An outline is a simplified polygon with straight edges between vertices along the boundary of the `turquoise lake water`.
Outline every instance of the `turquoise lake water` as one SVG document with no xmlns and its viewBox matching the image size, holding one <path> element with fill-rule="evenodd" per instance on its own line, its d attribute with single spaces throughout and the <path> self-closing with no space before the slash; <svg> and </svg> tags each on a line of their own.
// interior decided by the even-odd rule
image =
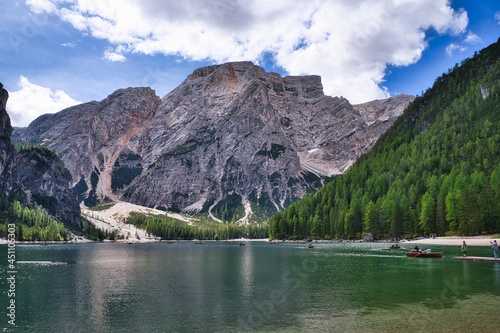
<svg viewBox="0 0 500 333">
<path fill-rule="evenodd" d="M 225 242 L 205 242 L 202 246 L 190 242 L 178 242 L 174 244 L 159 243 L 147 244 L 57 244 L 45 246 L 16 244 L 17 260 L 64 261 L 69 265 L 17 264 L 16 285 L 16 328 L 7 323 L 7 308 L 9 304 L 7 276 L 7 245 L 0 246 L 1 276 L 1 328 L 7 332 L 392 332 L 462 332 L 466 327 L 468 332 L 499 331 L 500 263 L 454 261 L 452 257 L 461 255 L 459 246 L 432 246 L 433 252 L 444 251 L 445 255 L 442 259 L 407 258 L 402 250 L 387 250 L 385 243 L 316 243 L 312 250 L 301 244 L 281 244 L 271 245 L 266 242 L 247 242 L 246 246 Z M 469 247 L 469 255 L 492 257 L 492 251 L 487 247 Z"/>
</svg>

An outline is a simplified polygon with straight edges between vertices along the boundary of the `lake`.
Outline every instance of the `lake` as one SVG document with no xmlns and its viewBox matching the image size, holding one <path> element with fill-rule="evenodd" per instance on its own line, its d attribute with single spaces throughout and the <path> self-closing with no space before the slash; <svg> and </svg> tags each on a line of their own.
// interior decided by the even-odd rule
<svg viewBox="0 0 500 333">
<path fill-rule="evenodd" d="M 191 242 L 168 244 L 162 242 L 146 244 L 112 244 L 104 243 L 33 245 L 16 244 L 17 261 L 60 261 L 70 263 L 65 265 L 17 264 L 16 287 L 16 328 L 7 323 L 6 309 L 9 304 L 7 276 L 7 245 L 1 245 L 1 328 L 6 332 L 387 332 L 399 331 L 416 332 L 457 332 L 465 329 L 469 332 L 498 331 L 498 305 L 500 301 L 500 263 L 454 261 L 452 257 L 461 255 L 459 246 L 433 246 L 432 251 L 445 251 L 444 259 L 407 258 L 402 250 L 388 250 L 385 243 L 315 243 L 312 250 L 301 244 L 249 242 L 244 246 L 229 242 L 206 242 L 199 246 Z M 487 247 L 469 247 L 469 256 L 492 256 L 492 251 Z"/>
</svg>

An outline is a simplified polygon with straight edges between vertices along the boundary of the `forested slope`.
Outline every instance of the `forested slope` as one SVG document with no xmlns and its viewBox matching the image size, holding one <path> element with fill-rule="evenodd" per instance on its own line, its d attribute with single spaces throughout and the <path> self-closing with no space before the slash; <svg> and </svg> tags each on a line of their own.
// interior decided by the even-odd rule
<svg viewBox="0 0 500 333">
<path fill-rule="evenodd" d="M 317 238 L 359 238 L 369 231 L 378 237 L 407 235 L 454 234 L 470 235 L 482 232 L 500 232 L 500 40 L 436 79 L 434 85 L 412 103 L 395 123 L 379 140 L 369 153 L 360 157 L 349 172 L 271 218 L 269 234 L 273 238 L 304 238 L 311 235 Z"/>
<path fill-rule="evenodd" d="M 64 225 L 49 217 L 47 213 L 43 208 L 39 207 L 35 209 L 27 207 L 15 199 L 7 197 L 4 193 L 0 191 L 0 237 L 8 238 L 8 229 L 9 224 L 15 224 L 15 240 L 20 241 L 67 241 L 69 237 Z"/>
</svg>

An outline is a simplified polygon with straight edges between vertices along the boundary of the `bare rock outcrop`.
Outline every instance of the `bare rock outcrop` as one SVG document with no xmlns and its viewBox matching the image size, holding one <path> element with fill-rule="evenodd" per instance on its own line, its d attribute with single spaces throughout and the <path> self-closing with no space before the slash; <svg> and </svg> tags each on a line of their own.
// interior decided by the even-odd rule
<svg viewBox="0 0 500 333">
<path fill-rule="evenodd" d="M 0 179 L 8 180 L 5 175 L 8 171 L 11 165 L 13 159 L 14 153 L 14 149 L 12 145 L 10 140 L 13 129 L 11 125 L 10 118 L 7 113 L 6 109 L 6 105 L 8 98 L 8 92 L 4 89 L 2 84 L 0 84 Z"/>
</svg>

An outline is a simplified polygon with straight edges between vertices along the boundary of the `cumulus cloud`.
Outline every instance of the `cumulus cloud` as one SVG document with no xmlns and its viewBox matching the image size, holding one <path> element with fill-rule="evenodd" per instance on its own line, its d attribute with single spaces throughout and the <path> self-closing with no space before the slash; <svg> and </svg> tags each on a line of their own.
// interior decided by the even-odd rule
<svg viewBox="0 0 500 333">
<path fill-rule="evenodd" d="M 277 65 L 292 75 L 318 74 L 322 76 L 325 93 L 332 95 L 341 95 L 356 103 L 388 96 L 387 91 L 382 87 L 387 65 L 406 66 L 417 62 L 427 46 L 426 31 L 432 29 L 439 34 L 459 35 L 465 32 L 468 24 L 467 12 L 452 9 L 448 0 L 272 0 L 169 0 L 110 0 L 106 1 L 86 0 L 30 0 L 33 11 L 50 11 L 79 30 L 96 38 L 108 40 L 114 49 L 105 51 L 104 58 L 113 61 L 124 61 L 129 53 L 174 55 L 189 60 L 206 60 L 216 63 L 229 61 L 250 60 L 258 64 L 265 54 L 271 54 Z"/>
<path fill-rule="evenodd" d="M 496 20 L 497 20 L 499 25 L 500 25 L 500 11 L 496 12 L 494 16 Z"/>
<path fill-rule="evenodd" d="M 49 88 L 33 84 L 25 76 L 20 76 L 19 83 L 20 90 L 9 93 L 9 100 L 7 104 L 7 109 L 13 126 L 26 127 L 32 121 L 42 114 L 57 112 L 74 105 L 83 103 L 73 99 L 64 92 L 60 90 L 53 91 Z"/>
</svg>

